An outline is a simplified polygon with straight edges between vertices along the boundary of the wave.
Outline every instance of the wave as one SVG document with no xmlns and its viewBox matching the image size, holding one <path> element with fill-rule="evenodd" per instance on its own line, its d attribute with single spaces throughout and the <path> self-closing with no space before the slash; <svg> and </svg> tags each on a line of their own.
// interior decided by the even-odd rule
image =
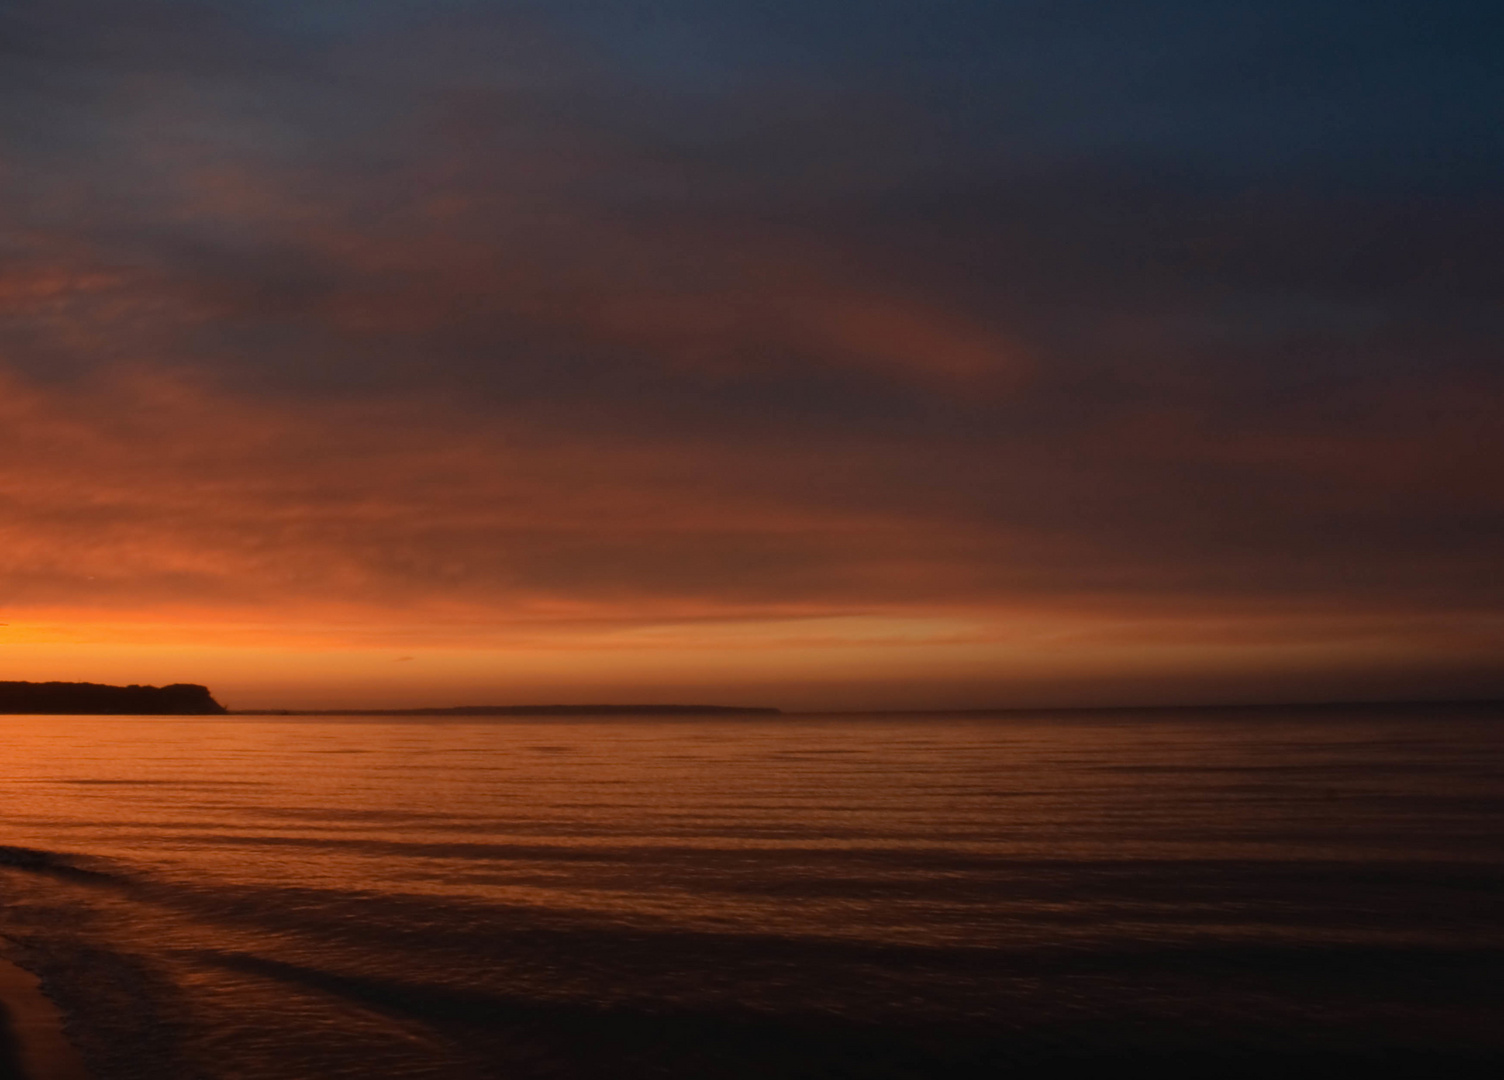
<svg viewBox="0 0 1504 1080">
<path fill-rule="evenodd" d="M 117 880 L 117 876 L 87 864 L 78 856 L 56 851 L 0 844 L 0 866 L 50 875 L 75 881 L 98 882 Z"/>
</svg>

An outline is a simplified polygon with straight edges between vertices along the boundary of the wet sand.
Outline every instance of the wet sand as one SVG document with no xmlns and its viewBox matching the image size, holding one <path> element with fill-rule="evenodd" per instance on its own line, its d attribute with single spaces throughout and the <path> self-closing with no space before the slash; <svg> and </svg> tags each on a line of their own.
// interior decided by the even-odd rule
<svg viewBox="0 0 1504 1080">
<path fill-rule="evenodd" d="M 56 1005 L 42 993 L 37 977 L 0 956 L 0 1007 L 3 1011 L 4 1026 L 0 1034 L 0 1080 L 88 1080 L 88 1074 L 78 1053 L 67 1040 L 62 1029 L 62 1016 Z"/>
</svg>

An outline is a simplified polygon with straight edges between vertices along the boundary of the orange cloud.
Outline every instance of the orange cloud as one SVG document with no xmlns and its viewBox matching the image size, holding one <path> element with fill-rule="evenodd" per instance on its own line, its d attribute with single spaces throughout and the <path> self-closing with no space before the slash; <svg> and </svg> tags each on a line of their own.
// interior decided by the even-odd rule
<svg viewBox="0 0 1504 1080">
<path fill-rule="evenodd" d="M 1156 573 L 1131 563 L 1103 568 L 1137 580 L 1109 588 L 1037 591 L 1029 577 L 1053 575 L 1047 545 L 1023 532 L 894 506 L 825 504 L 734 445 L 687 446 L 683 438 L 604 441 L 512 423 L 504 429 L 428 402 L 310 403 L 228 396 L 178 379 L 136 370 L 51 389 L 9 376 L 0 391 L 0 601 L 11 626 L 0 631 L 0 659 L 10 677 L 124 677 L 215 678 L 247 704 L 434 699 L 481 695 L 627 693 L 655 686 L 785 689 L 797 702 L 835 704 L 844 688 L 904 682 L 895 699 L 916 704 L 917 687 L 1032 700 L 1092 700 L 1139 683 L 1183 679 L 1236 696 L 1278 674 L 1362 672 L 1387 661 L 1479 679 L 1502 629 L 1491 617 L 1367 609 L 1345 596 L 1260 602 L 1156 589 Z M 803 453 L 788 468 L 840 467 Z"/>
</svg>

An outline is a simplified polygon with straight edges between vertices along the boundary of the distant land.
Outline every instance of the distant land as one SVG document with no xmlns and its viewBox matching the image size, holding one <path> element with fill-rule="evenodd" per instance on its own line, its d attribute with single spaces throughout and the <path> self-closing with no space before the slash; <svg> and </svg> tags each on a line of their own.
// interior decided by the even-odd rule
<svg viewBox="0 0 1504 1080">
<path fill-rule="evenodd" d="M 1504 720 L 1504 702 L 1496 699 L 1292 702 L 1256 704 L 1166 705 L 833 710 L 785 711 L 777 707 L 692 704 L 542 704 L 441 706 L 393 709 L 224 708 L 204 685 L 191 684 L 115 686 L 95 683 L 0 681 L 0 715 L 16 714 L 357 717 L 626 717 L 803 716 L 812 718 L 949 716 L 1057 718 L 1115 716 L 1149 719 L 1199 713 L 1216 713 L 1232 718 L 1294 717 L 1304 715 L 1371 717 L 1436 709 L 1449 714 L 1465 713 Z"/>
<path fill-rule="evenodd" d="M 776 708 L 682 704 L 624 704 L 556 705 L 492 705 L 395 709 L 289 710 L 236 710 L 248 715 L 351 716 L 442 716 L 463 717 L 512 716 L 655 716 L 672 715 L 693 716 L 716 715 L 781 715 L 781 710 Z"/>
<path fill-rule="evenodd" d="M 117 686 L 89 683 L 0 681 L 0 714 L 143 715 L 220 715 L 228 711 L 213 698 L 207 686 L 193 684 L 174 684 L 160 687 L 139 685 Z"/>
<path fill-rule="evenodd" d="M 793 715 L 825 717 L 864 715 L 906 718 L 932 716 L 957 717 L 978 717 L 1011 716 L 1066 719 L 1079 716 L 1177 716 L 1208 713 L 1223 714 L 1231 718 L 1304 714 L 1369 716 L 1410 713 L 1427 710 L 1474 713 L 1504 717 L 1504 699 L 1447 699 L 1320 701 L 1295 701 L 1255 703 L 1093 705 L 1083 706 L 1065 706 L 902 709 L 876 710 L 813 710 Z"/>
<path fill-rule="evenodd" d="M 1109 717 L 1154 719 L 1214 713 L 1230 719 L 1297 718 L 1303 716 L 1368 718 L 1430 711 L 1504 719 L 1504 702 L 1496 699 L 1465 699 L 1461 700 L 1414 700 L 1295 702 L 1194 705 L 1161 705 L 902 709 L 822 710 L 796 710 L 789 712 L 778 708 L 687 704 L 487 705 L 393 709 L 293 709 L 271 708 L 232 710 L 237 715 L 360 717 L 435 717 L 744 716 L 779 716 L 815 718 L 1008 717 L 1069 720 L 1074 718 Z"/>
</svg>

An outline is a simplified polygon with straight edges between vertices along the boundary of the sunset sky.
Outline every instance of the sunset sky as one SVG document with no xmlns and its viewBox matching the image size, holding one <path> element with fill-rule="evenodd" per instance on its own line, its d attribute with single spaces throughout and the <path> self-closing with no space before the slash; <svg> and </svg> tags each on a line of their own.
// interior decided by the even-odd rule
<svg viewBox="0 0 1504 1080">
<path fill-rule="evenodd" d="M 208 683 L 231 708 L 678 700 L 835 709 L 1504 696 L 1504 16 L 1492 0 L 16 0 L 0 4 L 0 623 L 0 678 Z"/>
</svg>

